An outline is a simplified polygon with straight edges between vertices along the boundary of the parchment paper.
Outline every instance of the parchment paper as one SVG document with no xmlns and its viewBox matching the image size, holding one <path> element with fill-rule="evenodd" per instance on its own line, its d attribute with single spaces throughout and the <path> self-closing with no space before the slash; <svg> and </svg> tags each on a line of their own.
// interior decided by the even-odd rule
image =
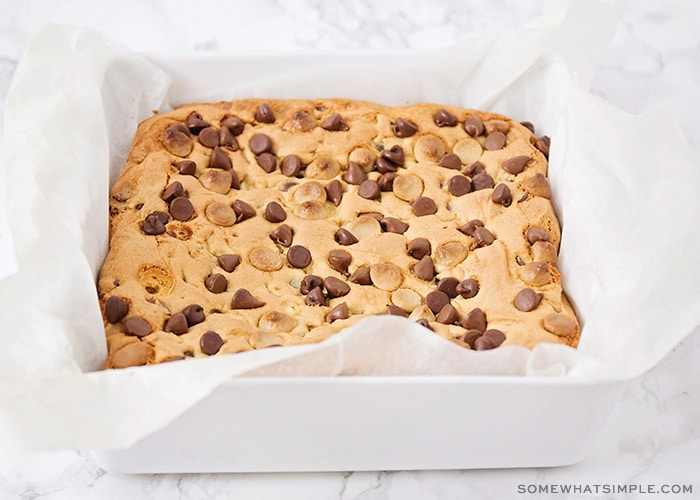
<svg viewBox="0 0 700 500">
<path fill-rule="evenodd" d="M 587 382 L 627 380 L 651 368 L 700 323 L 700 267 L 697 263 L 699 204 L 694 200 L 700 162 L 663 108 L 632 117 L 586 92 L 599 56 L 616 27 L 619 12 L 592 2 L 574 2 L 517 31 L 471 40 L 438 51 L 383 54 L 238 55 L 213 55 L 197 59 L 135 54 L 95 31 L 65 26 L 45 26 L 34 35 L 18 67 L 7 99 L 4 155 L 9 189 L 6 209 L 12 232 L 12 255 L 1 256 L 14 264 L 14 272 L 0 281 L 0 302 L 3 308 L 0 342 L 5 356 L 0 368 L 0 456 L 10 457 L 21 451 L 69 448 L 121 448 L 162 427 L 232 376 L 367 375 L 437 374 L 559 377 Z M 183 102 L 250 97 L 352 97 L 399 105 L 424 101 L 487 109 L 536 124 L 538 133 L 551 136 L 550 174 L 555 203 L 563 228 L 560 264 L 566 290 L 583 321 L 583 334 L 579 349 L 543 344 L 531 351 L 516 346 L 478 353 L 463 349 L 399 317 L 372 317 L 320 344 L 249 352 L 238 355 L 103 372 L 99 370 L 105 355 L 104 336 L 94 282 L 107 249 L 108 191 L 122 166 L 138 121 Z"/>
</svg>

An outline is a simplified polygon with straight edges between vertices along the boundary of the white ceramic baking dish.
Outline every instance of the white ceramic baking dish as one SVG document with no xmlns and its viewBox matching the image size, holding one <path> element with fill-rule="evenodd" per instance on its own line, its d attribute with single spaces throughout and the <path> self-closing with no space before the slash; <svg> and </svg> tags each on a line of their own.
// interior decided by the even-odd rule
<svg viewBox="0 0 700 500">
<path fill-rule="evenodd" d="M 237 378 L 226 383 L 163 429 L 143 439 L 127 450 L 94 452 L 97 462 L 106 470 L 129 473 L 242 472 L 452 469 L 560 466 L 575 463 L 585 458 L 624 388 L 624 383 L 587 384 L 561 380 L 518 377 L 466 377 L 454 376 L 392 377 L 304 377 L 296 378 L 262 377 Z"/>
<path fill-rule="evenodd" d="M 572 464 L 585 458 L 625 386 L 625 382 L 585 383 L 559 378 L 500 376 L 350 376 L 342 377 L 238 377 L 222 385 L 166 427 L 142 439 L 128 449 L 93 452 L 100 466 L 113 472 L 140 473 L 389 470 L 491 468 L 557 466 Z M 325 68 L 330 76 L 339 56 L 335 54 L 307 55 L 303 59 L 265 53 L 254 57 L 210 56 L 202 57 L 148 56 L 172 77 L 171 105 L 188 102 L 193 94 L 206 100 L 208 88 L 212 95 L 239 82 L 235 74 L 251 74 L 270 67 L 237 92 L 256 92 L 278 72 L 293 72 L 302 65 Z M 368 54 L 343 54 L 343 61 L 361 61 L 367 65 Z M 303 92 L 285 88 L 273 97 L 295 97 Z M 371 59 L 377 64 L 389 56 L 374 55 Z"/>
</svg>

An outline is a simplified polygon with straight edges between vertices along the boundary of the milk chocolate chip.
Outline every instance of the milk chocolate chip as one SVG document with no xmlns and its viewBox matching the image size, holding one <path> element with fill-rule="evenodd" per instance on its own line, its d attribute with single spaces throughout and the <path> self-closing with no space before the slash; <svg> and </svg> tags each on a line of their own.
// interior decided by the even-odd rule
<svg viewBox="0 0 700 500">
<path fill-rule="evenodd" d="M 479 227 L 484 227 L 483 222 L 477 219 L 474 219 L 469 221 L 457 229 L 467 236 L 474 236 L 475 231 Z"/>
<path fill-rule="evenodd" d="M 419 260 L 425 256 L 430 254 L 431 250 L 431 244 L 427 239 L 423 238 L 416 238 L 407 243 L 407 253 L 412 257 Z"/>
<path fill-rule="evenodd" d="M 186 120 L 186 124 L 189 131 L 193 134 L 198 134 L 205 128 L 210 125 L 205 121 L 200 113 L 193 111 L 188 116 Z"/>
<path fill-rule="evenodd" d="M 233 202 L 233 209 L 236 215 L 236 222 L 239 223 L 243 221 L 251 218 L 256 215 L 255 209 L 250 205 L 242 200 L 238 199 Z"/>
<path fill-rule="evenodd" d="M 221 125 L 230 131 L 232 135 L 237 136 L 243 132 L 245 124 L 240 118 L 233 116 L 227 116 L 222 120 Z"/>
<path fill-rule="evenodd" d="M 231 304 L 231 309 L 255 309 L 261 307 L 265 305 L 265 303 L 257 299 L 245 288 L 241 288 L 236 291 L 233 296 Z"/>
<path fill-rule="evenodd" d="M 342 200 L 343 194 L 342 186 L 339 180 L 335 179 L 325 186 L 325 190 L 328 200 L 336 206 L 339 206 Z"/>
<path fill-rule="evenodd" d="M 517 294 L 514 300 L 514 304 L 517 309 L 524 312 L 528 312 L 534 310 L 539 304 L 542 298 L 542 294 L 536 292 L 530 288 L 524 288 Z"/>
<path fill-rule="evenodd" d="M 128 303 L 123 299 L 117 296 L 111 296 L 106 300 L 104 308 L 105 308 L 105 317 L 109 323 L 115 324 L 122 320 L 126 315 L 128 313 L 129 307 Z"/>
<path fill-rule="evenodd" d="M 224 170 L 232 170 L 232 163 L 230 157 L 218 146 L 213 149 L 209 165 L 210 168 L 218 168 Z"/>
<path fill-rule="evenodd" d="M 443 324 L 454 324 L 459 320 L 459 316 L 457 311 L 454 306 L 448 303 L 440 310 L 436 317 L 436 321 Z"/>
<path fill-rule="evenodd" d="M 494 179 L 489 174 L 485 172 L 480 173 L 476 174 L 472 177 L 472 183 L 474 191 L 493 188 L 495 185 Z"/>
<path fill-rule="evenodd" d="M 286 221 L 287 215 L 284 209 L 278 202 L 272 201 L 266 207 L 264 215 L 264 218 L 270 222 L 274 223 L 279 222 Z"/>
<path fill-rule="evenodd" d="M 356 269 L 354 273 L 350 276 L 349 281 L 364 286 L 372 284 L 370 267 L 362 266 Z"/>
<path fill-rule="evenodd" d="M 492 244 L 495 240 L 494 235 L 487 229 L 483 227 L 477 227 L 475 230 L 473 235 L 474 241 L 470 249 L 480 248 Z"/>
<path fill-rule="evenodd" d="M 469 178 L 463 175 L 459 174 L 452 177 L 448 182 L 448 189 L 450 193 L 454 196 L 458 197 L 462 196 L 471 192 L 472 188 L 472 184 Z"/>
<path fill-rule="evenodd" d="M 479 291 L 479 284 L 476 280 L 472 278 L 468 278 L 460 282 L 456 287 L 456 292 L 463 298 L 467 299 L 476 296 Z"/>
<path fill-rule="evenodd" d="M 411 205 L 416 216 L 423 216 L 435 214 L 437 211 L 437 207 L 434 200 L 428 197 L 418 197 Z"/>
<path fill-rule="evenodd" d="M 203 308 L 197 304 L 192 304 L 185 307 L 182 312 L 186 318 L 188 327 L 190 327 L 203 322 L 205 320 L 205 316 Z"/>
<path fill-rule="evenodd" d="M 358 163 L 352 162 L 349 162 L 347 171 L 343 175 L 343 180 L 349 184 L 355 185 L 359 185 L 367 179 L 367 175 L 362 167 Z"/>
<path fill-rule="evenodd" d="M 418 130 L 417 125 L 410 121 L 406 120 L 402 118 L 397 118 L 392 128 L 393 133 L 398 137 L 403 138 L 413 136 Z"/>
<path fill-rule="evenodd" d="M 183 185 L 179 181 L 175 181 L 169 184 L 161 195 L 161 199 L 167 203 L 169 203 L 178 197 L 185 196 L 185 191 Z"/>
<path fill-rule="evenodd" d="M 458 295 L 457 288 L 459 281 L 457 278 L 451 277 L 447 277 L 439 280 L 437 286 L 437 290 L 444 292 L 450 299 L 454 298 Z"/>
<path fill-rule="evenodd" d="M 451 113 L 443 108 L 440 108 L 436 113 L 434 117 L 434 123 L 439 127 L 451 127 L 456 126 L 458 122 L 456 117 Z"/>
<path fill-rule="evenodd" d="M 499 131 L 495 131 L 487 136 L 486 140 L 484 144 L 484 148 L 490 151 L 499 150 L 503 148 L 506 143 L 506 137 L 504 133 Z"/>
<path fill-rule="evenodd" d="M 217 262 L 219 266 L 227 272 L 232 272 L 240 265 L 241 259 L 239 255 L 235 254 L 222 254 L 217 258 Z"/>
<path fill-rule="evenodd" d="M 291 227 L 285 224 L 282 224 L 275 229 L 270 235 L 270 237 L 274 242 L 279 244 L 284 247 L 289 248 L 293 240 L 293 235 L 294 233 Z"/>
<path fill-rule="evenodd" d="M 143 337 L 150 334 L 152 331 L 150 324 L 143 319 L 139 317 L 129 317 L 124 320 L 123 323 L 126 329 L 126 334 L 138 337 Z"/>
<path fill-rule="evenodd" d="M 367 179 L 361 183 L 358 191 L 358 195 L 366 199 L 375 200 L 381 197 L 381 193 L 378 184 L 375 180 Z"/>
<path fill-rule="evenodd" d="M 330 276 L 325 278 L 323 282 L 329 298 L 334 298 L 343 296 L 347 295 L 350 291 L 350 286 L 343 281 L 334 277 Z"/>
<path fill-rule="evenodd" d="M 333 308 L 325 317 L 326 322 L 330 323 L 340 319 L 347 319 L 349 316 L 349 312 L 348 307 L 346 302 L 342 302 Z"/>
<path fill-rule="evenodd" d="M 169 205 L 169 211 L 172 217 L 177 220 L 184 222 L 190 220 L 194 214 L 194 208 L 192 204 L 188 198 L 181 196 L 172 200 Z"/>
<path fill-rule="evenodd" d="M 307 292 L 305 300 L 305 304 L 311 306 L 327 306 L 327 300 L 320 287 L 316 287 Z"/>
<path fill-rule="evenodd" d="M 503 183 L 499 183 L 495 188 L 492 194 L 491 198 L 494 203 L 502 205 L 506 207 L 510 206 L 512 202 L 512 197 L 510 189 L 507 185 Z"/>
<path fill-rule="evenodd" d="M 181 157 L 185 157 L 191 153 L 193 148 L 193 145 L 190 133 L 186 126 L 180 123 L 169 126 L 166 128 L 163 134 L 163 145 L 171 154 Z"/>
<path fill-rule="evenodd" d="M 271 152 L 273 145 L 271 139 L 265 134 L 260 133 L 256 133 L 250 138 L 249 142 L 249 146 L 252 152 L 256 155 L 260 155 L 266 152 Z"/>
<path fill-rule="evenodd" d="M 549 137 L 545 135 L 537 139 L 535 143 L 535 147 L 544 154 L 544 156 L 548 158 L 550 150 L 551 141 Z"/>
<path fill-rule="evenodd" d="M 173 333 L 177 335 L 182 335 L 188 331 L 188 326 L 187 319 L 184 313 L 180 312 L 171 316 L 166 322 L 163 328 L 163 331 Z"/>
<path fill-rule="evenodd" d="M 273 123 L 276 119 L 275 115 L 273 111 L 267 102 L 262 102 L 257 109 L 255 114 L 255 118 L 258 122 L 265 123 Z"/>
<path fill-rule="evenodd" d="M 426 255 L 420 259 L 418 263 L 413 266 L 412 271 L 415 276 L 420 279 L 426 281 L 432 281 L 434 274 L 434 264 L 432 259 L 430 255 Z"/>
<path fill-rule="evenodd" d="M 352 255 L 348 252 L 344 250 L 340 249 L 332 250 L 329 253 L 328 261 L 331 268 L 346 276 L 349 276 L 348 268 L 352 260 Z"/>
<path fill-rule="evenodd" d="M 301 245 L 295 245 L 290 247 L 287 253 L 287 261 L 292 267 L 301 269 L 307 267 L 311 262 L 312 258 L 310 253 L 308 249 Z"/>
<path fill-rule="evenodd" d="M 301 160 L 297 155 L 288 155 L 283 158 L 280 166 L 281 172 L 285 175 L 289 177 L 294 177 L 298 175 L 301 171 L 303 167 Z"/>
<path fill-rule="evenodd" d="M 525 155 L 521 155 L 510 158 L 503 162 L 501 166 L 507 172 L 511 174 L 516 175 L 522 172 L 525 168 L 531 158 Z"/>
<path fill-rule="evenodd" d="M 346 246 L 352 245 L 358 243 L 358 239 L 348 230 L 344 228 L 339 228 L 335 234 L 335 241 L 341 245 Z"/>
<path fill-rule="evenodd" d="M 476 137 L 484 133 L 484 125 L 482 120 L 477 116 L 470 116 L 465 119 L 464 124 L 464 128 L 467 133 L 468 134 L 473 137 Z"/>
<path fill-rule="evenodd" d="M 261 168 L 267 173 L 271 173 L 274 172 L 277 166 L 277 161 L 275 156 L 272 153 L 266 152 L 256 156 L 256 161 Z"/>
<path fill-rule="evenodd" d="M 340 114 L 336 112 L 327 117 L 321 124 L 321 128 L 330 131 L 347 131 L 349 128 L 342 118 Z"/>
<path fill-rule="evenodd" d="M 460 157 L 456 154 L 452 153 L 448 153 L 443 156 L 440 160 L 439 165 L 445 168 L 459 170 L 462 168 L 462 163 Z"/>
<path fill-rule="evenodd" d="M 528 229 L 526 236 L 529 243 L 533 245 L 538 241 L 549 241 L 549 235 L 542 227 L 533 226 Z"/>
<path fill-rule="evenodd" d="M 384 231 L 397 234 L 403 234 L 407 231 L 409 226 L 405 223 L 393 217 L 383 217 L 380 221 L 380 225 Z"/>
<path fill-rule="evenodd" d="M 485 314 L 480 308 L 474 308 L 468 313 L 464 317 L 461 324 L 465 329 L 470 330 L 475 330 L 480 332 L 484 332 L 487 326 L 487 322 Z"/>
<path fill-rule="evenodd" d="M 224 342 L 220 335 L 213 331 L 206 331 L 200 338 L 200 347 L 203 353 L 207 355 L 214 355 L 219 352 L 220 348 L 223 346 Z"/>
<path fill-rule="evenodd" d="M 228 282 L 225 277 L 221 274 L 213 273 L 206 278 L 205 283 L 205 287 L 211 292 L 217 294 L 226 291 Z"/>
<path fill-rule="evenodd" d="M 141 227 L 142 232 L 148 235 L 157 235 L 165 233 L 166 230 L 165 225 L 169 220 L 169 215 L 163 212 L 156 211 L 147 215 Z"/>
<path fill-rule="evenodd" d="M 473 346 L 474 350 L 480 351 L 483 350 L 489 350 L 497 347 L 501 345 L 505 339 L 505 335 L 499 330 L 495 329 L 489 329 L 484 332 L 482 336 L 478 337 L 474 342 Z"/>
<path fill-rule="evenodd" d="M 219 145 L 219 135 L 218 131 L 214 128 L 209 126 L 204 128 L 199 132 L 198 136 L 200 144 L 204 146 L 209 148 L 213 148 Z"/>
<path fill-rule="evenodd" d="M 306 295 L 312 290 L 316 288 L 323 288 L 323 279 L 318 276 L 314 275 L 307 275 L 300 281 L 300 292 L 302 295 Z"/>
<path fill-rule="evenodd" d="M 438 314 L 442 308 L 451 302 L 449 298 L 443 291 L 435 290 L 428 293 L 425 298 L 425 303 L 428 307 L 434 314 Z"/>
<path fill-rule="evenodd" d="M 178 170 L 179 174 L 184 175 L 195 175 L 196 171 L 196 163 L 191 160 L 184 160 L 174 164 L 174 167 Z"/>
</svg>

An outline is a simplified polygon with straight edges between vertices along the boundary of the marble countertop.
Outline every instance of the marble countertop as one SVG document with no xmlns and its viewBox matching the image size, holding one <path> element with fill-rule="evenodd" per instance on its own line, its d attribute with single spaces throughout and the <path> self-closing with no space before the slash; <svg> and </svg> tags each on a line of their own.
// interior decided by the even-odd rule
<svg viewBox="0 0 700 500">
<path fill-rule="evenodd" d="M 67 451 L 20 458 L 12 463 L 0 464 L 0 499 L 189 498 L 381 499 L 444 498 L 700 498 L 700 483 L 697 472 L 700 454 L 700 329 L 696 329 L 654 369 L 630 382 L 588 457 L 578 465 L 556 468 L 494 470 L 255 474 L 120 475 L 102 470 L 87 452 Z M 559 4 L 557 0 L 519 2 L 514 0 L 454 2 L 448 0 L 371 2 L 324 2 L 317 0 L 237 2 L 212 1 L 202 4 L 181 1 L 101 1 L 99 12 L 89 0 L 65 2 L 0 0 L 0 92 L 5 96 L 18 60 L 31 33 L 45 21 L 94 27 L 132 49 L 142 51 L 214 51 L 287 48 L 336 50 L 357 49 L 403 49 L 440 47 L 474 35 L 520 26 Z M 623 109 L 637 114 L 656 106 L 666 106 L 695 150 L 700 152 L 700 107 L 697 88 L 700 77 L 700 3 L 687 0 L 608 2 L 625 9 L 622 19 L 593 79 L 591 91 Z M 531 494 L 538 485 L 578 485 L 576 493 Z M 692 492 L 673 494 L 652 493 L 662 488 L 691 485 Z M 598 485 L 628 485 L 628 493 L 608 494 Z"/>
</svg>

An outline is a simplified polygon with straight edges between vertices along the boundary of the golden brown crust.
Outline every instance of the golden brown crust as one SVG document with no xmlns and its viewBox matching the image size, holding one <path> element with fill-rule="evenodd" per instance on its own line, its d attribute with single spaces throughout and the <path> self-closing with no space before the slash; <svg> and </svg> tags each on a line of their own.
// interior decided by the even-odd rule
<svg viewBox="0 0 700 500">
<path fill-rule="evenodd" d="M 532 347 L 541 341 L 577 345 L 579 328 L 574 312 L 563 294 L 556 261 L 561 231 L 550 200 L 546 157 L 536 146 L 536 137 L 522 124 L 493 113 L 428 104 L 391 108 L 367 102 L 340 99 L 267 100 L 275 121 L 259 115 L 262 99 L 229 102 L 189 104 L 141 122 L 124 169 L 113 188 L 110 206 L 110 251 L 104 263 L 98 285 L 103 310 L 109 297 L 118 297 L 129 307 L 122 318 L 114 301 L 104 319 L 110 354 L 105 367 L 158 362 L 192 356 L 231 353 L 268 346 L 317 342 L 369 315 L 403 311 L 412 319 L 425 319 L 434 331 L 468 348 L 478 335 L 465 336 L 464 316 L 477 307 L 485 313 L 488 329 L 500 330 L 506 336 L 502 344 Z M 478 292 L 472 298 L 467 290 L 448 301 L 455 310 L 431 311 L 425 299 L 447 277 L 478 282 Z M 409 254 L 408 243 L 421 237 L 430 241 L 430 257 L 421 260 Z M 308 297 L 299 290 L 306 275 L 333 278 Z M 175 316 L 191 304 L 200 305 L 206 319 L 198 324 Z M 483 134 L 472 137 L 463 126 L 468 117 L 478 117 L 485 126 Z M 193 112 L 211 129 L 199 136 L 186 130 Z M 281 161 L 289 155 L 299 156 L 303 170 L 281 172 Z M 394 172 L 393 190 L 376 190 L 384 172 Z M 186 159 L 197 164 L 193 175 L 182 174 L 175 165 Z M 373 285 L 359 284 L 353 274 L 365 267 Z M 145 319 L 151 333 L 126 324 L 129 318 Z M 464 224 L 479 219 L 487 231 L 475 234 Z M 337 229 L 345 228 L 358 242 L 338 241 Z M 439 111 L 443 121 L 456 118 L 455 126 L 437 126 L 435 118 Z M 283 211 L 265 216 L 267 206 L 274 200 Z M 161 195 L 175 182 L 180 182 L 183 193 L 173 188 L 167 201 Z M 505 136 L 505 147 L 489 150 L 500 134 Z M 244 123 L 242 132 L 225 118 L 234 116 Z M 389 152 L 403 150 L 403 163 Z M 253 150 L 271 152 L 260 159 Z M 479 171 L 478 161 L 487 175 L 476 178 Z M 450 178 L 467 174 L 452 186 Z M 149 348 L 128 347 L 139 341 Z M 488 342 L 480 341 L 478 348 L 489 348 Z M 316 299 L 326 304 L 306 305 Z M 516 299 L 523 288 L 532 289 Z"/>
</svg>

